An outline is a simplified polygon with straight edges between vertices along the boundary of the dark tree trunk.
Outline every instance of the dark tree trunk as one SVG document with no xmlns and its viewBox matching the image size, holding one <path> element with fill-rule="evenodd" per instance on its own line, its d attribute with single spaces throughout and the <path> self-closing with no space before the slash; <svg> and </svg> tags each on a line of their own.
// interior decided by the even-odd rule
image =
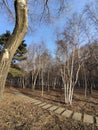
<svg viewBox="0 0 98 130">
<path fill-rule="evenodd" d="M 27 6 L 26 2 L 27 4 L 26 0 L 25 1 L 25 3 L 20 2 L 20 0 L 15 0 L 15 6 L 16 20 L 15 27 L 12 34 L 7 43 L 6 48 L 7 51 L 9 55 L 6 59 L 5 57 L 5 53 L 2 53 L 1 57 L 0 55 L 0 97 L 3 97 L 3 93 L 6 80 L 7 75 L 9 70 L 10 64 L 12 60 L 14 54 L 18 47 L 21 43 L 27 31 L 28 25 L 28 17 L 27 19 L 28 14 L 28 10 Z"/>
</svg>

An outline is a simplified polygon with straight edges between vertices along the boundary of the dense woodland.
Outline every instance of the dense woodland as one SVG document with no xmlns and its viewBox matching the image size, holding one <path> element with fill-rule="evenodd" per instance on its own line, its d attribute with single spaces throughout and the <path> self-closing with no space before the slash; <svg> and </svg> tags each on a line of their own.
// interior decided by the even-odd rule
<svg viewBox="0 0 98 130">
<path fill-rule="evenodd" d="M 59 90 L 64 90 L 65 94 L 65 103 L 66 101 L 68 95 L 68 98 L 70 93 L 72 97 L 75 88 L 80 89 L 78 88 L 83 88 L 84 90 L 84 95 L 87 96 L 87 93 L 92 94 L 93 89 L 94 89 L 98 90 L 98 65 L 97 61 L 98 57 L 98 44 L 97 40 L 92 43 L 84 45 L 79 48 L 78 49 L 78 45 L 75 45 L 67 42 L 63 40 L 59 40 L 58 42 L 57 40 L 57 46 L 54 58 L 52 55 L 46 47 L 44 43 L 42 43 L 39 45 L 33 44 L 28 47 L 28 51 L 25 55 L 26 59 L 21 58 L 22 60 L 17 63 L 16 59 L 14 57 L 14 63 L 13 61 L 8 76 L 7 80 L 6 85 L 17 87 L 26 88 L 31 88 L 32 90 L 36 89 L 40 89 L 42 92 L 42 96 L 44 92 L 45 91 L 60 89 Z M 18 57 L 21 57 L 18 55 L 17 53 Z M 22 48 L 21 51 L 22 53 Z"/>
<path fill-rule="evenodd" d="M 98 55 L 98 44 L 96 41 L 93 43 L 85 45 L 78 49 L 73 47 L 75 46 L 71 45 L 71 50 L 70 48 L 68 43 L 66 47 L 66 45 L 65 41 L 60 40 L 57 44 L 57 49 L 55 53 L 55 58 L 53 57 L 52 56 L 46 48 L 44 44 L 41 44 L 37 46 L 36 44 L 32 44 L 32 49 L 31 46 L 29 47 L 26 55 L 27 59 L 18 63 L 17 65 L 15 62 L 10 70 L 11 70 L 8 75 L 6 85 L 18 87 L 25 88 L 38 89 L 42 90 L 42 94 L 43 96 L 43 91 L 47 91 L 55 89 L 64 90 L 66 96 L 70 94 L 70 87 L 73 93 L 75 88 L 83 88 L 84 90 L 84 95 L 87 96 L 88 91 L 91 95 L 93 90 L 94 89 L 98 90 L 98 65 L 97 61 Z M 65 96 L 65 103 L 67 98 Z M 67 85 L 71 85 L 72 86 L 67 86 Z M 73 94 L 72 92 L 71 95 Z"/>
</svg>

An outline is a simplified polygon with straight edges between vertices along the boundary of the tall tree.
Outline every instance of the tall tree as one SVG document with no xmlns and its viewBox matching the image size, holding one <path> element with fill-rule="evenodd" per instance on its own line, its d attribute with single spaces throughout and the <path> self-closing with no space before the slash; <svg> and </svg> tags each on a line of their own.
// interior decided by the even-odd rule
<svg viewBox="0 0 98 130">
<path fill-rule="evenodd" d="M 14 55 L 14 54 L 21 43 L 27 31 L 28 27 L 28 13 L 27 0 L 15 0 L 14 4 L 15 6 L 15 10 L 16 18 L 15 27 L 12 34 L 11 35 L 8 41 L 7 42 L 6 47 L 4 51 L 0 56 L 0 97 L 3 97 L 3 93 L 6 79 L 9 69 L 12 59 Z"/>
<path fill-rule="evenodd" d="M 65 104 L 66 103 L 72 104 L 72 100 L 73 96 L 74 88 L 78 80 L 78 75 L 81 67 L 83 63 L 83 61 L 81 57 L 80 56 L 80 42 L 81 26 L 81 19 L 80 15 L 78 18 L 77 14 L 74 14 L 71 19 L 70 19 L 66 25 L 65 29 L 63 33 L 63 40 L 58 40 L 57 43 L 58 46 L 57 51 L 58 59 L 60 66 L 61 75 L 64 87 L 65 100 Z"/>
</svg>

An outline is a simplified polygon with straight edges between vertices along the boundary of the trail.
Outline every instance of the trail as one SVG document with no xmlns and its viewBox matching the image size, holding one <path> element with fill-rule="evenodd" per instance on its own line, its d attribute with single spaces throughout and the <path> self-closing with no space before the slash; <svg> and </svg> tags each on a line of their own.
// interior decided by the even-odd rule
<svg viewBox="0 0 98 130">
<path fill-rule="evenodd" d="M 63 107 L 58 106 L 44 102 L 41 101 L 34 98 L 29 97 L 23 94 L 16 89 L 15 88 L 11 88 L 11 89 L 16 96 L 20 96 L 21 99 L 21 97 L 24 98 L 26 102 L 32 103 L 32 104 L 42 108 L 43 109 L 47 110 L 48 111 L 55 112 L 53 113 L 58 114 L 66 118 L 67 119 L 68 118 L 78 121 L 89 124 L 93 124 L 97 126 L 98 126 L 98 116 L 85 114 L 86 113 L 83 114 L 79 112 L 75 112 L 71 110 L 69 110 Z"/>
</svg>

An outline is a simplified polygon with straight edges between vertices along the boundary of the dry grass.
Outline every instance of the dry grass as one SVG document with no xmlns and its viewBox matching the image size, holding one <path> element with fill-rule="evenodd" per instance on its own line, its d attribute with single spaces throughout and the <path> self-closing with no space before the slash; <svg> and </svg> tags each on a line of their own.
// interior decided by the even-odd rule
<svg viewBox="0 0 98 130">
<path fill-rule="evenodd" d="M 33 105 L 32 103 L 28 102 L 28 99 L 26 99 L 22 96 L 14 95 L 12 91 L 6 87 L 3 100 L 0 100 L 0 130 L 81 130 L 97 130 L 98 128 L 92 125 L 83 124 L 82 122 L 76 122 L 70 119 L 68 120 L 67 118 L 67 120 L 63 117 L 60 116 L 46 110 L 44 110 L 38 107 Z"/>
<path fill-rule="evenodd" d="M 84 97 L 84 91 L 82 90 L 76 90 L 74 94 L 73 101 L 72 105 L 66 104 L 64 102 L 64 94 L 62 90 L 62 92 L 58 91 L 44 91 L 44 95 L 42 98 L 41 93 L 41 91 L 37 90 L 32 91 L 31 89 L 19 89 L 19 91 L 20 91 L 26 95 L 30 96 L 43 101 L 44 103 L 44 101 L 50 103 L 60 106 L 64 107 L 77 112 L 85 113 L 98 116 L 98 91 L 93 91 L 93 95 L 91 97 L 89 94 L 87 98 Z"/>
</svg>

